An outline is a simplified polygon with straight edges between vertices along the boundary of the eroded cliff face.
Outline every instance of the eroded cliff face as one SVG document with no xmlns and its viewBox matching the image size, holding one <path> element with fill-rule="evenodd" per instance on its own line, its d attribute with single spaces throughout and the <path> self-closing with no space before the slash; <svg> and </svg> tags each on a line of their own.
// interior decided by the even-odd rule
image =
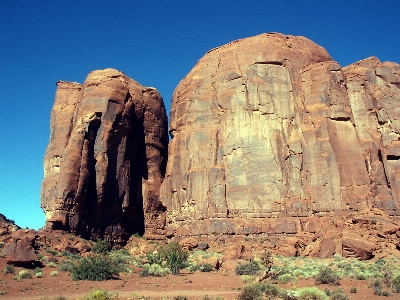
<svg viewBox="0 0 400 300">
<path fill-rule="evenodd" d="M 165 209 L 159 198 L 159 189 L 164 177 L 167 158 L 167 119 L 163 101 L 159 93 L 153 88 L 144 87 L 117 70 L 107 69 L 90 72 L 84 84 L 59 81 L 51 117 L 51 136 L 44 160 L 44 177 L 41 194 L 41 205 L 46 214 L 46 227 L 51 228 L 68 230 L 87 237 L 102 237 L 114 243 L 124 243 L 129 236 L 137 232 L 141 234 L 145 233 L 150 236 L 163 236 L 165 224 Z"/>
<path fill-rule="evenodd" d="M 392 215 L 399 215 L 400 153 L 399 131 L 400 65 L 392 63 L 381 63 L 374 57 L 342 69 L 323 48 L 305 38 L 271 33 L 236 41 L 209 51 L 180 83 L 174 92 L 171 110 L 169 156 L 166 176 L 161 189 L 161 199 L 168 209 L 168 235 L 239 234 L 264 233 L 292 233 L 316 230 L 311 217 L 324 212 L 347 212 L 377 207 Z"/>
</svg>

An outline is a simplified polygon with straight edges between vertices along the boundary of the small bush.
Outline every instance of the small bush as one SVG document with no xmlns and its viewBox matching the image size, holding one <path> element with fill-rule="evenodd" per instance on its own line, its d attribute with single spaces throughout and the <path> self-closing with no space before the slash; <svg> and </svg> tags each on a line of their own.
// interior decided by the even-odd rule
<svg viewBox="0 0 400 300">
<path fill-rule="evenodd" d="M 185 268 L 187 264 L 187 260 L 189 255 L 189 252 L 183 249 L 181 245 L 175 242 L 173 242 L 166 245 L 160 246 L 157 250 L 157 252 L 148 256 L 149 263 L 153 264 L 155 263 L 159 265 L 163 265 L 164 261 L 167 266 L 168 266 L 170 270 L 173 275 L 177 275 L 181 269 Z"/>
<path fill-rule="evenodd" d="M 286 284 L 290 282 L 297 282 L 297 278 L 296 277 L 291 275 L 292 274 L 285 273 L 287 274 L 285 274 L 278 276 L 278 282 L 282 284 Z"/>
<path fill-rule="evenodd" d="M 184 296 L 179 295 L 172 298 L 174 300 L 190 300 L 188 298 Z"/>
<path fill-rule="evenodd" d="M 201 263 L 199 264 L 193 265 L 190 267 L 190 271 L 193 272 L 195 271 L 208 272 L 212 271 L 214 269 L 212 265 L 208 263 Z"/>
<path fill-rule="evenodd" d="M 349 300 L 349 298 L 345 293 L 344 295 L 344 291 L 341 289 L 335 289 L 331 294 L 331 300 Z"/>
<path fill-rule="evenodd" d="M 28 279 L 32 278 L 32 277 L 31 273 L 27 270 L 20 270 L 17 275 L 17 280 Z"/>
<path fill-rule="evenodd" d="M 279 287 L 269 282 L 258 282 L 245 286 L 242 291 L 238 296 L 238 300 L 256 300 L 261 299 L 263 295 L 269 299 L 277 298 L 281 291 Z"/>
<path fill-rule="evenodd" d="M 57 264 L 54 262 L 49 262 L 45 265 L 52 268 L 57 268 Z"/>
<path fill-rule="evenodd" d="M 254 281 L 254 278 L 252 276 L 248 275 L 241 275 L 240 278 L 243 283 L 249 283 Z"/>
<path fill-rule="evenodd" d="M 36 272 L 35 275 L 36 278 L 40 278 L 44 277 L 44 273 L 42 272 Z"/>
<path fill-rule="evenodd" d="M 239 294 L 237 299 L 240 300 L 256 300 L 261 299 L 262 295 L 263 295 L 263 291 L 260 285 L 261 284 L 251 284 L 253 285 L 249 285 L 243 288 L 242 292 Z"/>
<path fill-rule="evenodd" d="M 367 278 L 367 276 L 363 273 L 359 273 L 355 275 L 356 279 L 361 280 L 366 280 Z"/>
<path fill-rule="evenodd" d="M 69 259 L 70 260 L 77 260 L 81 258 L 79 254 L 75 253 L 72 253 L 66 250 L 65 250 L 61 253 L 61 257 L 62 256 Z"/>
<path fill-rule="evenodd" d="M 64 296 L 57 296 L 57 297 L 53 299 L 55 300 L 66 300 L 68 299 Z"/>
<path fill-rule="evenodd" d="M 121 271 L 121 267 L 119 264 L 115 264 L 109 256 L 105 255 L 92 255 L 81 259 L 76 266 L 73 266 L 72 271 L 72 280 L 86 280 L 101 281 L 110 279 L 115 276 L 118 276 Z"/>
<path fill-rule="evenodd" d="M 224 298 L 220 296 L 216 296 L 212 297 L 206 294 L 206 296 L 205 294 L 202 298 L 202 300 L 224 300 Z"/>
<path fill-rule="evenodd" d="M 46 252 L 52 255 L 52 256 L 56 256 L 58 252 L 56 250 L 49 248 L 45 250 L 47 251 Z"/>
<path fill-rule="evenodd" d="M 351 288 L 350 286 L 350 293 L 357 293 L 358 290 L 357 287 L 352 286 Z"/>
<path fill-rule="evenodd" d="M 393 292 L 396 293 L 400 293 L 400 275 L 396 277 L 393 280 L 392 284 L 393 288 Z"/>
<path fill-rule="evenodd" d="M 51 277 L 58 277 L 58 271 L 51 271 L 50 274 Z"/>
<path fill-rule="evenodd" d="M 249 261 L 251 262 L 240 264 L 238 264 L 235 269 L 236 274 L 239 275 L 258 275 L 261 268 L 260 267 L 256 262 L 252 261 Z"/>
<path fill-rule="evenodd" d="M 98 289 L 93 291 L 88 295 L 87 295 L 82 299 L 85 300 L 110 300 L 117 299 L 118 297 L 118 295 L 113 293 L 111 293 L 101 289 Z"/>
<path fill-rule="evenodd" d="M 2 273 L 5 274 L 14 274 L 15 272 L 15 270 L 14 265 L 10 264 L 6 264 L 4 268 Z"/>
<path fill-rule="evenodd" d="M 110 244 L 107 241 L 100 239 L 93 245 L 92 249 L 92 253 L 93 252 L 97 254 L 105 254 L 109 252 L 111 247 L 110 248 Z"/>
<path fill-rule="evenodd" d="M 319 271 L 315 278 L 317 284 L 322 284 L 337 285 L 341 284 L 339 282 L 339 275 L 333 270 L 328 267 L 322 267 Z"/>
<path fill-rule="evenodd" d="M 295 299 L 304 300 L 327 300 L 328 298 L 324 291 L 317 289 L 319 288 L 313 287 L 304 287 L 306 288 L 301 288 L 296 291 L 295 294 Z"/>
<path fill-rule="evenodd" d="M 140 276 L 143 277 L 153 276 L 157 277 L 161 277 L 169 273 L 169 270 L 157 264 L 151 264 L 153 265 L 146 264 L 140 273 Z"/>
<path fill-rule="evenodd" d="M 59 264 L 57 269 L 59 270 L 57 271 L 68 272 L 72 272 L 73 268 L 76 265 L 70 260 L 65 260 L 60 263 Z"/>
<path fill-rule="evenodd" d="M 380 295 L 382 291 L 383 283 L 382 285 L 382 280 L 380 279 L 376 279 L 372 281 L 371 281 L 368 287 L 373 289 L 375 294 L 376 295 Z"/>
</svg>

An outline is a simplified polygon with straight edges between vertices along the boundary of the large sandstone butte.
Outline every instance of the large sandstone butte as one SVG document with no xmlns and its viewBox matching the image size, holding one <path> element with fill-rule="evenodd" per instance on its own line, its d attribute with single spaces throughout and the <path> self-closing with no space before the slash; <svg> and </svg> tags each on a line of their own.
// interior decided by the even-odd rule
<svg viewBox="0 0 400 300">
<path fill-rule="evenodd" d="M 103 237 L 111 242 L 123 244 L 132 234 L 136 233 L 152 236 L 163 236 L 165 224 L 165 208 L 159 200 L 160 185 L 164 178 L 167 155 L 168 134 L 167 129 L 167 119 L 163 101 L 159 93 L 153 88 L 144 87 L 117 70 L 107 69 L 91 72 L 83 84 L 59 81 L 51 117 L 51 136 L 44 160 L 44 177 L 41 194 L 41 205 L 46 214 L 46 228 L 63 229 L 88 237 Z"/>
<path fill-rule="evenodd" d="M 323 48 L 305 38 L 269 33 L 232 42 L 209 51 L 180 83 L 173 94 L 171 110 L 169 156 L 166 174 L 161 190 L 161 198 L 168 210 L 168 236 L 267 233 L 271 234 L 309 232 L 319 232 L 318 217 L 328 213 L 345 213 L 377 208 L 390 215 L 400 215 L 400 65 L 393 63 L 382 63 L 374 57 L 361 61 L 342 69 Z"/>
</svg>

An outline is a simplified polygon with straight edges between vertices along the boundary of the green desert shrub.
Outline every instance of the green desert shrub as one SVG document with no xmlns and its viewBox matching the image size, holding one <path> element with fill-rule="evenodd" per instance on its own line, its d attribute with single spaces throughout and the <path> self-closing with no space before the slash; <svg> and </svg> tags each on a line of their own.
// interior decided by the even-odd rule
<svg viewBox="0 0 400 300">
<path fill-rule="evenodd" d="M 55 250 L 50 248 L 47 248 L 46 251 L 48 253 L 52 255 L 53 256 L 55 256 L 59 253 Z"/>
<path fill-rule="evenodd" d="M 306 288 L 301 288 L 295 291 L 294 296 L 295 296 L 294 299 L 305 300 L 325 300 L 329 299 L 325 292 L 315 287 L 304 287 Z"/>
<path fill-rule="evenodd" d="M 241 292 L 238 296 L 238 300 L 256 300 L 260 299 L 264 296 L 268 299 L 274 299 L 276 298 L 282 293 L 280 288 L 276 285 L 275 285 L 270 282 L 258 282 L 245 286 Z"/>
<path fill-rule="evenodd" d="M 340 277 L 339 276 L 335 271 L 328 267 L 324 266 L 322 267 L 321 267 L 315 278 L 317 284 L 322 284 L 337 285 L 341 284 L 339 282 Z"/>
<path fill-rule="evenodd" d="M 238 264 L 235 269 L 235 273 L 238 275 L 258 275 L 261 269 L 259 265 L 255 262 L 253 261 L 249 261 L 251 262 L 241 263 L 243 264 Z"/>
<path fill-rule="evenodd" d="M 357 293 L 358 290 L 357 287 L 353 286 L 351 287 L 350 288 L 350 293 Z"/>
<path fill-rule="evenodd" d="M 58 271 L 67 272 L 72 272 L 73 268 L 76 265 L 70 260 L 63 260 L 58 266 Z"/>
<path fill-rule="evenodd" d="M 57 264 L 54 262 L 49 262 L 45 265 L 52 268 L 57 268 Z"/>
<path fill-rule="evenodd" d="M 16 276 L 17 281 L 18 280 L 27 279 L 33 278 L 32 277 L 31 273 L 27 270 L 20 270 Z"/>
<path fill-rule="evenodd" d="M 176 300 L 190 300 L 185 296 L 177 295 L 179 296 L 175 296 L 171 299 Z"/>
<path fill-rule="evenodd" d="M 365 280 L 367 279 L 367 275 L 365 273 L 359 272 L 361 273 L 357 273 L 355 277 L 356 279 L 361 280 Z"/>
<path fill-rule="evenodd" d="M 199 271 L 204 272 L 209 272 L 213 270 L 214 269 L 212 265 L 208 263 L 199 263 L 201 264 L 196 264 L 191 266 L 190 269 L 191 272 Z"/>
<path fill-rule="evenodd" d="M 278 277 L 278 282 L 282 284 L 286 284 L 290 282 L 297 282 L 297 280 L 296 276 L 294 276 L 290 274 L 287 273 L 279 276 Z"/>
<path fill-rule="evenodd" d="M 373 280 L 368 287 L 373 289 L 374 290 L 374 294 L 378 296 L 390 296 L 390 292 L 388 290 L 384 290 L 383 287 L 383 283 L 382 279 L 378 278 L 378 279 Z"/>
<path fill-rule="evenodd" d="M 393 285 L 393 292 L 396 293 L 400 293 L 400 275 L 396 277 L 393 280 L 392 287 Z"/>
<path fill-rule="evenodd" d="M 97 254 L 104 254 L 108 253 L 110 249 L 110 245 L 107 241 L 100 239 L 93 245 L 92 249 L 92 253 L 93 252 Z"/>
<path fill-rule="evenodd" d="M 334 289 L 336 290 L 332 291 L 330 296 L 331 300 L 349 300 L 349 297 L 344 293 L 343 289 Z"/>
<path fill-rule="evenodd" d="M 118 295 L 101 289 L 99 289 L 92 291 L 92 292 L 84 297 L 83 300 L 110 300 L 117 299 L 118 297 Z"/>
<path fill-rule="evenodd" d="M 6 264 L 2 272 L 4 274 L 14 274 L 15 272 L 15 270 L 14 265 L 10 264 Z"/>
<path fill-rule="evenodd" d="M 38 267 L 37 266 L 34 270 L 34 274 L 36 278 L 40 278 L 44 277 L 44 273 L 42 268 Z"/>
<path fill-rule="evenodd" d="M 58 271 L 51 271 L 50 274 L 51 277 L 58 277 Z"/>
<path fill-rule="evenodd" d="M 65 249 L 62 253 L 61 251 L 61 256 L 62 256 L 70 260 L 77 260 L 81 258 L 79 254 L 70 252 L 66 250 Z"/>
<path fill-rule="evenodd" d="M 107 280 L 119 275 L 122 270 L 120 265 L 115 263 L 108 255 L 100 255 L 91 255 L 87 257 L 80 259 L 77 265 L 73 266 L 72 271 L 72 280 L 87 280 L 100 281 Z"/>
<path fill-rule="evenodd" d="M 254 277 L 253 277 L 249 275 L 241 275 L 240 278 L 243 283 L 249 283 L 254 281 Z"/>
<path fill-rule="evenodd" d="M 154 263 L 155 264 L 145 264 L 143 269 L 141 270 L 140 275 L 142 277 L 146 277 L 150 276 L 161 277 L 169 273 L 169 269 L 165 268 L 164 268 L 158 264 Z"/>
<path fill-rule="evenodd" d="M 212 297 L 206 294 L 206 296 L 205 294 L 202 298 L 202 300 L 224 300 L 224 298 L 220 296 L 214 296 Z"/>
<path fill-rule="evenodd" d="M 326 295 L 329 296 L 331 295 L 331 292 L 329 288 L 326 288 L 323 290 Z"/>
<path fill-rule="evenodd" d="M 368 287 L 373 289 L 374 290 L 374 294 L 376 295 L 380 295 L 383 286 L 382 281 L 381 279 L 375 279 L 371 281 Z"/>
<path fill-rule="evenodd" d="M 155 264 L 162 265 L 166 264 L 170 270 L 173 275 L 178 275 L 179 271 L 187 266 L 187 262 L 189 254 L 189 252 L 183 249 L 181 245 L 175 242 L 160 246 L 155 253 L 148 255 L 148 260 L 150 264 Z"/>
</svg>

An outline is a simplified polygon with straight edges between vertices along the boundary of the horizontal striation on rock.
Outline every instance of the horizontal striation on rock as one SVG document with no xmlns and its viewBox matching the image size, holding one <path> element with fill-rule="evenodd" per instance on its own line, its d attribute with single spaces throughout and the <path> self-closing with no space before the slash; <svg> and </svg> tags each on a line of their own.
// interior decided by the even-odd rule
<svg viewBox="0 0 400 300">
<path fill-rule="evenodd" d="M 44 177 L 41 194 L 41 205 L 46 214 L 46 227 L 64 229 L 89 237 L 103 237 L 115 243 L 124 243 L 130 235 L 134 233 L 163 236 L 165 229 L 165 209 L 159 198 L 159 188 L 164 178 L 167 156 L 168 135 L 167 130 L 167 118 L 162 98 L 154 88 L 145 88 L 115 69 L 107 69 L 90 72 L 84 84 L 65 82 L 58 82 L 56 95 L 51 117 L 51 134 L 44 160 Z"/>
<path fill-rule="evenodd" d="M 392 215 L 399 215 L 399 189 L 400 148 L 398 124 L 399 78 L 399 64 L 381 63 L 374 57 L 342 69 L 323 48 L 305 38 L 270 33 L 236 41 L 209 51 L 180 83 L 174 92 L 171 109 L 169 155 L 166 176 L 161 188 L 161 198 L 168 210 L 168 233 L 187 228 L 189 234 L 208 234 L 213 223 L 226 228 L 236 217 L 237 223 L 229 234 L 249 231 L 244 227 L 259 226 L 258 218 L 270 218 L 310 217 L 321 212 L 348 211 L 360 210 L 376 206 Z"/>
</svg>

